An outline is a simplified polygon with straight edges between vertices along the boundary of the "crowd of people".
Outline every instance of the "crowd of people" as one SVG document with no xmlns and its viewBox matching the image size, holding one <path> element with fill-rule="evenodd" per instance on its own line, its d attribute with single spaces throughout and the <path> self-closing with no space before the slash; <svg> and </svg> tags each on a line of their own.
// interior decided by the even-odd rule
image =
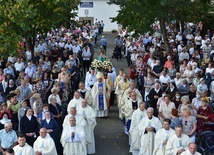
<svg viewBox="0 0 214 155">
<path fill-rule="evenodd" d="M 183 155 L 196 153 L 196 144 L 200 143 L 200 134 L 204 131 L 213 130 L 213 108 L 211 103 L 214 99 L 214 85 L 212 81 L 214 74 L 212 55 L 214 40 L 210 31 L 202 38 L 200 35 L 201 27 L 194 24 L 187 24 L 183 33 L 177 32 L 169 26 L 168 33 L 170 37 L 170 53 L 166 52 L 158 26 L 154 27 L 155 31 L 154 36 L 147 34 L 134 39 L 133 32 L 128 33 L 127 29 L 120 29 L 115 41 L 115 58 L 119 60 L 125 57 L 130 68 L 129 78 L 122 68 L 117 75 L 116 70 L 111 64 L 102 71 L 90 65 L 95 55 L 94 48 L 97 43 L 98 36 L 101 36 L 98 60 L 104 63 L 107 59 L 107 40 L 102 34 L 104 24 L 97 22 L 91 25 L 87 23 L 81 28 L 75 27 L 68 29 L 62 26 L 58 29 L 53 29 L 44 36 L 38 34 L 33 54 L 31 55 L 30 47 L 26 46 L 26 52 L 22 52 L 20 57 L 11 56 L 6 59 L 1 59 L 0 80 L 0 101 L 1 105 L 0 118 L 0 154 L 4 155 L 13 151 L 17 154 L 56 155 L 77 155 L 95 154 L 95 148 L 94 129 L 96 125 L 96 117 L 108 118 L 110 107 L 117 99 L 119 117 L 124 124 L 124 131 L 129 136 L 130 152 L 135 155 L 168 155 L 179 154 Z"/>
<path fill-rule="evenodd" d="M 129 136 L 130 152 L 134 155 L 150 155 L 195 154 L 196 146 L 201 144 L 200 135 L 206 131 L 213 131 L 214 127 L 213 116 L 213 112 L 214 108 L 213 104 L 214 84 L 214 66 L 213 62 L 214 42 L 214 38 L 213 34 L 209 29 L 204 36 L 201 36 L 202 28 L 201 24 L 185 23 L 183 32 L 176 31 L 175 27 L 172 25 L 167 26 L 170 51 L 167 52 L 165 46 L 159 26 L 154 24 L 154 35 L 148 33 L 137 38 L 132 36 L 134 31 L 130 32 L 120 27 L 118 36 L 115 41 L 116 60 L 121 59 L 123 54 L 127 61 L 127 63 L 130 68 L 129 79 L 122 68 L 119 72 L 118 78 L 122 80 L 115 84 L 115 93 L 117 97 L 119 112 L 119 116 L 124 124 L 124 131 Z M 207 152 L 213 153 L 210 147 L 214 147 L 212 142 L 209 147 L 205 148 Z"/>
<path fill-rule="evenodd" d="M 62 26 L 58 29 L 51 29 L 44 37 L 40 34 L 37 35 L 33 53 L 30 49 L 27 42 L 22 46 L 27 49 L 19 52 L 19 56 L 9 56 L 7 59 L 3 58 L 0 61 L 0 119 L 0 155 L 7 155 L 11 154 L 20 155 L 78 155 L 95 154 L 95 150 L 94 129 L 96 125 L 96 117 L 108 117 L 108 112 L 106 105 L 106 94 L 100 90 L 106 91 L 107 86 L 103 82 L 101 73 L 99 76 L 93 73 L 93 68 L 89 69 L 94 56 L 94 49 L 97 44 L 106 50 L 107 42 L 104 36 L 101 36 L 103 31 L 104 25 L 103 21 L 93 24 L 85 23 L 81 28 L 77 27 L 67 28 Z M 98 104 L 98 100 L 102 100 L 102 104 Z M 99 43 L 96 42 L 99 36 L 100 39 Z M 94 75 L 94 79 L 90 78 Z"/>
</svg>

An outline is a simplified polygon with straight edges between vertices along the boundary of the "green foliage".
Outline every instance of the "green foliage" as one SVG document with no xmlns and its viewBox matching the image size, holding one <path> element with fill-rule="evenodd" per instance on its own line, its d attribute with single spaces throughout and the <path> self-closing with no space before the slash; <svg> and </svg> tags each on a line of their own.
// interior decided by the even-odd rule
<svg viewBox="0 0 214 155">
<path fill-rule="evenodd" d="M 170 22 L 175 20 L 178 21 L 188 21 L 195 22 L 204 21 L 204 22 L 209 20 L 208 16 L 209 12 L 213 11 L 213 5 L 211 5 L 210 0 L 110 0 L 109 4 L 115 4 L 119 6 L 120 8 L 118 16 L 111 20 L 116 21 L 126 27 L 127 25 L 130 29 L 134 29 L 138 32 L 142 32 L 141 33 L 151 30 L 150 25 L 154 23 L 154 21 L 162 19 L 166 22 L 170 23 Z"/>
<path fill-rule="evenodd" d="M 47 32 L 50 28 L 54 28 L 58 27 L 62 24 L 66 24 L 70 22 L 70 18 L 77 15 L 69 12 L 72 10 L 76 10 L 80 0 L 21 0 L 10 0 L 4 1 L 0 0 L 0 53 L 3 53 L 3 56 L 13 55 L 17 54 L 18 43 L 22 37 L 28 38 L 35 37 L 38 32 L 42 33 Z"/>
</svg>

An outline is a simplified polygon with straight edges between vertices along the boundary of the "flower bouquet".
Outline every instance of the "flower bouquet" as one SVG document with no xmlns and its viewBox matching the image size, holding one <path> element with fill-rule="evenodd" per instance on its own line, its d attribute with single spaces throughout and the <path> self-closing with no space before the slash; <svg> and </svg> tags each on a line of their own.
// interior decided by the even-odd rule
<svg viewBox="0 0 214 155">
<path fill-rule="evenodd" d="M 103 71 L 109 68 L 108 67 L 108 66 L 113 64 L 112 63 L 110 60 L 106 60 L 102 62 L 102 61 L 95 59 L 94 59 L 91 66 L 92 67 L 96 68 L 98 71 Z"/>
</svg>

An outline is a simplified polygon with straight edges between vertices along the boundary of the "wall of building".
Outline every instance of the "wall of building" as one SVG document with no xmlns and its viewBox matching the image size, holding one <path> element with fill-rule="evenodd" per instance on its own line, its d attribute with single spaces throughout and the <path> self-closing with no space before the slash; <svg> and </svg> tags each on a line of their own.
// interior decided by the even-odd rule
<svg viewBox="0 0 214 155">
<path fill-rule="evenodd" d="M 104 30 L 104 31 L 109 32 L 113 29 L 117 29 L 117 24 L 116 22 L 112 23 L 110 18 L 113 17 L 117 16 L 117 10 L 119 10 L 119 7 L 116 5 L 111 5 L 107 4 L 108 0 L 83 0 L 80 2 L 93 2 L 93 8 L 85 7 L 87 8 L 81 8 L 79 5 L 78 14 L 78 20 L 85 19 L 83 20 L 87 19 L 91 20 L 92 18 L 94 19 L 93 22 L 95 22 L 96 17 L 98 21 L 104 20 L 103 21 L 105 25 Z M 88 13 L 86 16 L 85 12 L 89 12 Z M 89 11 L 86 11 L 87 10 Z"/>
</svg>

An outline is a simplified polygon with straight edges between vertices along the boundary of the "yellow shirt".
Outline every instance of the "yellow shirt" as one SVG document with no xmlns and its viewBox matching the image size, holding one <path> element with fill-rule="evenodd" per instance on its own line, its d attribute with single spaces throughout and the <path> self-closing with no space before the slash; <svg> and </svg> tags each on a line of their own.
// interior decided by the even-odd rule
<svg viewBox="0 0 214 155">
<path fill-rule="evenodd" d="M 12 103 L 10 101 L 7 102 L 7 105 L 9 107 L 10 106 L 10 110 L 12 110 L 13 112 L 18 112 L 19 109 L 20 109 L 21 106 L 21 103 L 19 101 L 16 104 L 11 105 Z M 11 106 L 10 105 L 11 105 Z"/>
</svg>

